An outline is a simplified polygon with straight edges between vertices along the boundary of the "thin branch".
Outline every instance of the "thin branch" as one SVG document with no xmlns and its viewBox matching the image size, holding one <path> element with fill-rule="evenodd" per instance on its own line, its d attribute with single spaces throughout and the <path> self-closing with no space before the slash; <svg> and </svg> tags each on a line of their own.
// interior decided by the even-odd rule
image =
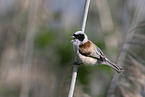
<svg viewBox="0 0 145 97">
<path fill-rule="evenodd" d="M 73 70 L 72 79 L 69 93 L 68 97 L 72 97 L 73 95 L 74 90 L 75 86 L 76 79 L 77 75 L 78 66 L 76 65 L 74 65 Z"/>
<path fill-rule="evenodd" d="M 90 3 L 90 0 L 86 0 L 85 5 L 84 9 L 85 7 L 84 12 L 82 24 L 81 29 L 82 32 L 86 31 L 85 30 L 86 23 L 88 12 L 89 7 Z"/>
<path fill-rule="evenodd" d="M 73 96 L 75 85 L 77 75 L 78 65 L 74 65 L 73 67 L 73 71 L 71 84 L 69 93 L 68 97 L 73 97 Z M 82 32 L 86 31 L 85 30 L 86 23 L 88 12 L 89 7 L 90 3 L 90 0 L 86 0 L 84 10 L 83 19 L 81 29 Z"/>
</svg>

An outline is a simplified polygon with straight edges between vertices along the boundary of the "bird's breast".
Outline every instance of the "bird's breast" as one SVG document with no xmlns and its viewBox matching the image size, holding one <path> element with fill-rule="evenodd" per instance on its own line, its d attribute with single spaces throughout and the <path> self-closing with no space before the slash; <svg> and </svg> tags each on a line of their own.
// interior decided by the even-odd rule
<svg viewBox="0 0 145 97">
<path fill-rule="evenodd" d="M 79 53 L 80 54 L 77 54 L 78 59 L 84 64 L 89 66 L 90 65 L 96 65 L 97 63 L 97 59 L 92 58 L 84 56 Z"/>
</svg>

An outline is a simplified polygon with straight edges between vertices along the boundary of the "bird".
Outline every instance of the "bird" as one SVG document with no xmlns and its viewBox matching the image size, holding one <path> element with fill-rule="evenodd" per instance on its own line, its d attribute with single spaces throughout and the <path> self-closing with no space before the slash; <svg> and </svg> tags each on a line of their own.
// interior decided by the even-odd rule
<svg viewBox="0 0 145 97">
<path fill-rule="evenodd" d="M 70 37 L 74 38 L 70 41 L 73 42 L 73 47 L 75 55 L 75 59 L 74 64 L 75 65 L 85 64 L 86 66 L 101 65 L 99 64 L 107 65 L 111 67 L 118 73 L 122 73 L 123 70 L 124 72 L 123 67 L 122 69 L 119 65 L 115 65 L 117 64 L 111 62 L 104 54 L 101 49 L 88 39 L 88 36 L 83 32 L 81 31 L 77 31 L 73 34 L 74 35 Z"/>
</svg>

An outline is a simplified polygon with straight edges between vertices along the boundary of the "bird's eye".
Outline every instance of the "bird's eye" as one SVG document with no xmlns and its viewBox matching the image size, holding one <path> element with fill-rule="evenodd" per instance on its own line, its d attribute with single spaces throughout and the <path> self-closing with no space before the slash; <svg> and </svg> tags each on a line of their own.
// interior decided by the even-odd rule
<svg viewBox="0 0 145 97">
<path fill-rule="evenodd" d="M 81 41 L 83 41 L 85 37 L 84 34 L 78 34 L 76 38 L 80 40 Z"/>
<path fill-rule="evenodd" d="M 75 34 L 72 35 L 76 37 L 74 38 L 79 38 L 79 35 Z"/>
<path fill-rule="evenodd" d="M 83 41 L 85 37 L 84 34 L 74 34 L 72 35 L 76 37 L 75 38 L 81 41 Z"/>
</svg>

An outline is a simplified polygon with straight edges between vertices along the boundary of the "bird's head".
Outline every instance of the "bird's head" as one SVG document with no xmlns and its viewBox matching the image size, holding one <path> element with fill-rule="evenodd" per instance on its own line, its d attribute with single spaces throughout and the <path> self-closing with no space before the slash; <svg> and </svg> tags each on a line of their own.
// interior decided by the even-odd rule
<svg viewBox="0 0 145 97">
<path fill-rule="evenodd" d="M 72 41 L 77 43 L 79 45 L 84 43 L 88 41 L 88 38 L 86 34 L 81 31 L 78 31 L 74 33 L 72 37 L 74 39 Z"/>
</svg>

